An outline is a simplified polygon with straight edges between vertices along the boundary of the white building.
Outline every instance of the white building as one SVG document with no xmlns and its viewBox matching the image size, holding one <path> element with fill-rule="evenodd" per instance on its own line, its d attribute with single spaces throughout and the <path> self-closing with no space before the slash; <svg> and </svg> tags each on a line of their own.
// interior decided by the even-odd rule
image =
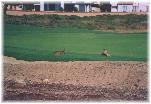
<svg viewBox="0 0 151 104">
<path fill-rule="evenodd" d="M 117 10 L 117 3 L 112 3 L 111 6 L 111 12 L 117 12 L 118 8 Z"/>
<path fill-rule="evenodd" d="M 139 7 L 138 12 L 148 12 L 149 10 L 149 3 L 139 2 L 139 6 L 138 4 Z"/>
<path fill-rule="evenodd" d="M 140 9 L 138 1 L 137 3 L 133 3 L 133 12 L 140 12 L 140 10 L 138 9 Z"/>
<path fill-rule="evenodd" d="M 88 2 L 82 1 L 74 1 L 70 0 L 72 1 L 57 1 L 59 2 L 53 1 L 55 2 L 50 1 L 44 2 L 45 1 L 37 2 L 32 2 L 28 3 L 24 2 L 20 3 L 22 2 L 14 3 L 10 4 L 8 7 L 9 10 L 19 10 L 36 11 L 52 11 L 56 12 L 57 11 L 74 12 L 103 12 L 101 7 L 100 4 L 100 2 L 94 1 L 96 2 L 92 2 L 86 1 Z M 111 5 L 110 10 L 109 12 L 148 12 L 149 10 L 149 3 L 145 2 L 120 2 L 112 3 L 110 2 Z M 106 7 L 107 8 L 109 9 L 110 8 Z"/>
<path fill-rule="evenodd" d="M 133 12 L 133 3 L 131 2 L 121 2 L 117 4 L 117 12 Z"/>
<path fill-rule="evenodd" d="M 111 12 L 148 12 L 149 10 L 149 3 L 145 2 L 121 2 L 117 3 L 113 3 L 111 7 Z"/>
</svg>

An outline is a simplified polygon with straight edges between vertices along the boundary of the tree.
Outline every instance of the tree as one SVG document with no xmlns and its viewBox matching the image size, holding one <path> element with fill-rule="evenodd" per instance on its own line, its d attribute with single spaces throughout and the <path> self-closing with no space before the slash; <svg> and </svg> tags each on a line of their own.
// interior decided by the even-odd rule
<svg viewBox="0 0 151 104">
<path fill-rule="evenodd" d="M 3 3 L 3 11 L 4 15 L 8 15 L 6 13 L 7 11 L 8 3 L 4 2 Z"/>
<path fill-rule="evenodd" d="M 111 4 L 108 2 L 101 2 L 100 4 L 100 8 L 101 12 L 111 12 Z"/>
</svg>

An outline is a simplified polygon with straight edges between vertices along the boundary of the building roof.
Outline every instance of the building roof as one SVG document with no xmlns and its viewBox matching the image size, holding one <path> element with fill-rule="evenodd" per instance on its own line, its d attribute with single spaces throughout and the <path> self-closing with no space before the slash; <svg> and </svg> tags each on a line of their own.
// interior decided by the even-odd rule
<svg viewBox="0 0 151 104">
<path fill-rule="evenodd" d="M 118 2 L 117 5 L 133 5 L 133 2 Z"/>
</svg>

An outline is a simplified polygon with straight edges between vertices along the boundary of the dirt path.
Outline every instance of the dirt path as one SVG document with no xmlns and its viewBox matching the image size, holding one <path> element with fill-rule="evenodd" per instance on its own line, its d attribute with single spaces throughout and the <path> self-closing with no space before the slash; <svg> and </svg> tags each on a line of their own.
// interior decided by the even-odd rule
<svg viewBox="0 0 151 104">
<path fill-rule="evenodd" d="M 15 15 L 20 16 L 27 15 L 36 14 L 40 15 L 51 14 L 63 15 L 70 16 L 74 15 L 82 17 L 86 16 L 90 16 L 105 15 L 126 15 L 131 14 L 142 15 L 146 15 L 149 14 L 145 12 L 141 12 L 135 13 L 137 12 L 129 13 L 117 13 L 119 12 L 112 13 L 108 13 L 94 12 L 89 13 L 77 12 L 62 12 L 48 11 L 43 11 L 45 12 L 39 11 L 9 11 L 8 9 L 7 14 L 10 15 Z"/>
<path fill-rule="evenodd" d="M 131 100 L 147 100 L 147 87 L 148 79 L 147 63 L 145 62 L 123 61 L 122 62 L 118 61 L 86 61 L 64 62 L 52 62 L 42 61 L 30 62 L 18 60 L 8 57 L 4 57 L 4 100 L 61 100 L 89 100 L 93 99 L 98 100 L 114 100 L 118 99 Z"/>
</svg>

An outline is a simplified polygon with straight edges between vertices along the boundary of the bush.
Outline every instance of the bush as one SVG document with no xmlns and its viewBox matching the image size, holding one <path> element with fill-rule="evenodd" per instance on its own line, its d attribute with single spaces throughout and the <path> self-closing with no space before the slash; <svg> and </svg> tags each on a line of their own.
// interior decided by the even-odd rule
<svg viewBox="0 0 151 104">
<path fill-rule="evenodd" d="M 138 29 L 138 25 L 140 30 L 142 27 L 143 29 L 146 28 L 147 30 L 147 15 L 134 15 L 130 14 L 132 15 L 120 15 L 122 16 L 116 15 L 113 16 L 109 15 L 96 16 L 86 17 L 81 17 L 73 15 L 72 16 L 54 15 L 32 15 L 14 16 L 9 16 L 11 15 L 4 16 L 4 23 L 7 24 L 16 24 L 33 25 L 38 26 L 55 27 L 72 27 L 70 26 L 77 28 L 97 29 L 105 29 L 112 30 L 118 28 L 118 27 L 130 29 L 132 28 L 134 29 Z M 131 25 L 134 24 L 136 25 Z"/>
</svg>

